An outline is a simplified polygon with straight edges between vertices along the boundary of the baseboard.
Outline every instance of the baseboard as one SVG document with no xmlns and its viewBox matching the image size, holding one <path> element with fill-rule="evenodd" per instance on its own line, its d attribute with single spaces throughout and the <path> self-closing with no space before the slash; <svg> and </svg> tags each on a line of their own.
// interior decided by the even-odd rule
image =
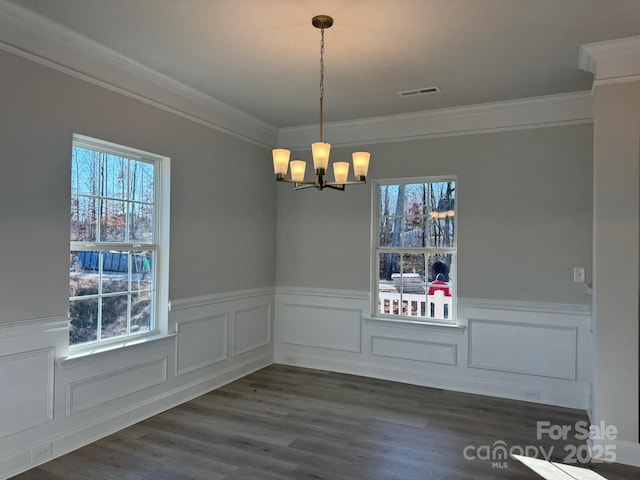
<svg viewBox="0 0 640 480">
<path fill-rule="evenodd" d="M 586 408 L 588 404 L 588 395 L 574 392 L 539 388 L 540 396 L 534 399 L 527 395 L 532 386 L 450 375 L 441 375 L 436 373 L 404 368 L 400 369 L 354 360 L 345 361 L 319 356 L 303 355 L 287 351 L 277 350 L 274 355 L 274 363 L 326 370 L 405 383 L 460 392 L 497 397 L 571 408 Z"/>
<path fill-rule="evenodd" d="M 150 417 L 181 404 L 236 380 L 273 363 L 272 353 L 270 352 L 222 370 L 193 382 L 168 391 L 144 401 L 131 406 L 125 410 L 114 412 L 78 429 L 60 434 L 50 438 L 42 438 L 38 445 L 43 446 L 50 445 L 51 454 L 41 461 L 34 459 L 34 451 L 38 448 L 14 452 L 0 459 L 0 479 L 4 480 L 105 437 Z"/>
<path fill-rule="evenodd" d="M 611 440 L 603 440 L 596 439 L 588 441 L 591 456 L 594 458 L 598 457 L 599 453 L 604 453 L 610 456 L 615 454 L 615 463 L 623 464 L 636 467 L 640 467 L 640 443 L 636 443 L 628 441 L 615 439 Z"/>
</svg>

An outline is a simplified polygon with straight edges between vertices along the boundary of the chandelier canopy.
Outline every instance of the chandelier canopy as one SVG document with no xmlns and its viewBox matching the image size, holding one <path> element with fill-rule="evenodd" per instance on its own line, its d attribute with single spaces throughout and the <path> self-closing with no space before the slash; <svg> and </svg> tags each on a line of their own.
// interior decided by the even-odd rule
<svg viewBox="0 0 640 480">
<path fill-rule="evenodd" d="M 328 188 L 344 190 L 346 185 L 366 183 L 366 178 L 368 171 L 370 156 L 370 152 L 354 152 L 352 156 L 355 181 L 348 181 L 350 163 L 346 162 L 333 162 L 334 182 L 328 182 L 325 177 L 327 172 L 331 145 L 323 141 L 323 110 L 324 88 L 324 31 L 333 25 L 333 18 L 327 15 L 317 15 L 312 18 L 312 25 L 321 30 L 320 56 L 320 106 L 319 141 L 311 145 L 316 180 L 305 180 L 306 161 L 300 160 L 290 160 L 290 150 L 280 148 L 272 150 L 274 169 L 276 180 L 295 184 L 294 189 L 302 189 L 312 187 L 322 190 Z M 290 164 L 291 178 L 287 178 L 287 173 Z"/>
</svg>

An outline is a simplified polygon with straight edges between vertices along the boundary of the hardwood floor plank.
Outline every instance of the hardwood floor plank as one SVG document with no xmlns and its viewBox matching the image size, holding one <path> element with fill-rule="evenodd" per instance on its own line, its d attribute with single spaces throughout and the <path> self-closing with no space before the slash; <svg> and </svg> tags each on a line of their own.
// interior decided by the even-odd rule
<svg viewBox="0 0 640 480">
<path fill-rule="evenodd" d="M 578 410 L 416 386 L 344 374 L 280 365 L 273 365 L 218 389 L 15 477 L 14 480 L 372 480 L 488 480 L 509 479 L 540 480 L 538 475 L 512 458 L 497 462 L 478 454 L 483 447 L 489 454 L 496 445 L 540 449 L 551 452 L 553 461 L 563 461 L 568 444 L 580 446 L 585 443 L 572 437 L 567 440 L 537 439 L 537 425 L 541 420 L 553 425 L 572 425 L 587 419 L 585 413 Z M 640 468 L 606 464 L 583 465 L 598 472 L 609 480 L 628 480 L 640 478 Z"/>
</svg>

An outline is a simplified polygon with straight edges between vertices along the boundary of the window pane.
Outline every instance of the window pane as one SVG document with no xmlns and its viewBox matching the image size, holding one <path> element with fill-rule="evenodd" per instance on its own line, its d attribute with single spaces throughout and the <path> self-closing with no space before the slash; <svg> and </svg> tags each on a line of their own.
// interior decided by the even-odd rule
<svg viewBox="0 0 640 480">
<path fill-rule="evenodd" d="M 405 192 L 404 197 L 404 213 L 407 215 L 423 215 L 428 211 L 427 206 L 429 201 L 428 194 L 428 190 L 429 184 L 422 183 L 418 184 L 410 184 L 404 185 Z"/>
<path fill-rule="evenodd" d="M 111 251 L 109 252 L 103 252 L 103 268 L 104 272 L 113 272 L 122 274 L 127 275 L 129 267 L 129 259 L 128 252 L 124 251 L 124 252 Z"/>
<path fill-rule="evenodd" d="M 424 247 L 428 246 L 428 232 L 425 228 L 425 218 L 422 216 L 409 216 L 404 218 L 403 230 L 401 244 L 405 247 Z"/>
<path fill-rule="evenodd" d="M 89 295 L 98 295 L 98 275 L 97 262 L 95 269 L 91 260 L 94 253 L 97 258 L 97 252 L 73 251 L 70 254 L 70 264 L 69 293 L 70 297 L 84 296 Z"/>
<path fill-rule="evenodd" d="M 150 244 L 154 242 L 153 234 L 154 230 L 153 220 L 154 216 L 154 207 L 151 205 L 136 203 L 129 204 L 131 208 L 130 219 L 130 241 L 133 243 L 145 243 Z"/>
<path fill-rule="evenodd" d="M 71 345 L 97 340 L 98 298 L 94 299 L 80 300 L 71 301 L 69 314 L 70 318 L 70 328 L 69 337 Z"/>
<path fill-rule="evenodd" d="M 129 288 L 129 252 L 122 252 L 112 251 L 102 253 L 102 263 L 103 267 L 102 282 L 102 293 L 128 292 Z"/>
<path fill-rule="evenodd" d="M 400 185 L 381 185 L 379 188 L 379 197 L 380 201 L 379 204 L 380 208 L 379 212 L 380 216 L 386 216 L 395 214 L 402 215 L 402 202 L 398 207 L 398 194 L 400 189 Z"/>
<path fill-rule="evenodd" d="M 455 228 L 455 224 L 454 217 L 442 213 L 441 216 L 436 218 L 432 217 L 429 221 L 429 242 L 431 247 L 444 248 L 454 248 Z"/>
<path fill-rule="evenodd" d="M 123 157 L 107 154 L 103 154 L 102 175 L 103 195 L 109 197 L 122 199 L 126 199 L 127 191 L 128 159 Z"/>
<path fill-rule="evenodd" d="M 430 202 L 431 206 L 429 228 L 429 234 L 432 247 L 453 248 L 455 239 L 455 182 L 439 182 L 431 184 L 431 198 Z"/>
<path fill-rule="evenodd" d="M 451 319 L 453 290 L 452 285 L 451 270 L 452 254 L 430 254 L 428 257 L 428 272 L 429 270 L 428 283 L 429 287 L 427 292 L 428 296 L 428 301 L 427 316 L 431 318 L 444 320 Z"/>
<path fill-rule="evenodd" d="M 386 216 L 380 218 L 378 243 L 380 247 L 399 246 L 400 244 L 400 235 L 402 219 L 401 217 Z"/>
<path fill-rule="evenodd" d="M 109 200 L 102 200 L 101 223 L 101 236 L 100 241 L 107 242 L 121 242 L 125 241 L 126 221 L 125 202 Z"/>
<path fill-rule="evenodd" d="M 386 314 L 397 314 L 401 308 L 400 297 L 392 277 L 393 274 L 399 272 L 400 265 L 400 255 L 391 253 L 381 253 L 378 257 L 379 268 L 378 289 L 378 312 Z"/>
<path fill-rule="evenodd" d="M 133 291 L 152 290 L 153 286 L 152 282 L 154 277 L 153 273 L 154 263 L 154 257 L 153 252 L 147 251 L 137 252 L 132 254 L 132 271 L 131 280 L 132 278 L 131 290 Z"/>
<path fill-rule="evenodd" d="M 130 188 L 129 195 L 130 200 L 149 203 L 154 203 L 155 201 L 154 175 L 155 169 L 154 165 L 149 163 L 132 160 L 130 160 L 130 173 L 129 184 Z"/>
<path fill-rule="evenodd" d="M 100 259 L 100 253 L 95 251 L 80 251 L 75 253 L 77 253 L 76 260 L 80 268 L 86 271 L 98 272 L 99 270 L 101 260 Z"/>
<path fill-rule="evenodd" d="M 379 281 L 381 284 L 385 282 L 393 283 L 392 274 L 400 272 L 400 254 L 394 253 L 380 253 L 379 256 Z"/>
<path fill-rule="evenodd" d="M 71 202 L 71 212 L 70 233 L 71 241 L 79 241 L 96 242 L 96 237 L 97 204 L 95 199 L 87 197 L 81 197 L 73 196 Z"/>
<path fill-rule="evenodd" d="M 131 295 L 131 333 L 136 333 L 151 331 L 151 321 L 152 317 L 151 312 L 151 305 L 152 293 L 149 291 Z"/>
<path fill-rule="evenodd" d="M 429 276 L 428 274 L 428 295 L 433 295 L 439 291 L 443 292 L 445 296 L 450 297 L 453 295 L 453 283 L 451 273 L 452 254 L 429 254 L 427 259 Z"/>
<path fill-rule="evenodd" d="M 71 189 L 72 194 L 83 194 L 97 196 L 99 193 L 98 187 L 99 183 L 99 172 L 98 167 L 100 154 L 97 152 L 78 147 L 73 147 L 72 154 L 72 166 Z"/>
<path fill-rule="evenodd" d="M 402 276 L 401 284 L 400 286 L 398 279 L 397 284 L 398 291 L 401 287 L 403 293 L 420 294 L 424 294 L 425 292 L 424 284 L 425 280 L 425 254 L 409 254 L 405 253 L 402 257 Z"/>
<path fill-rule="evenodd" d="M 102 297 L 102 328 L 101 335 L 103 339 L 116 337 L 128 334 L 127 323 L 127 317 L 129 306 L 129 295 L 119 295 L 117 296 Z"/>
</svg>

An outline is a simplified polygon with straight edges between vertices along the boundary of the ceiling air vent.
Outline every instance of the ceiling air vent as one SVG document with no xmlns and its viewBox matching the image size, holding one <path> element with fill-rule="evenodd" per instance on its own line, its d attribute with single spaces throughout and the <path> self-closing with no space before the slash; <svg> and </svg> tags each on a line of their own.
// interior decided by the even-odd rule
<svg viewBox="0 0 640 480">
<path fill-rule="evenodd" d="M 402 97 L 406 97 L 419 95 L 423 95 L 437 93 L 441 91 L 438 86 L 434 86 L 430 87 L 426 87 L 417 89 L 398 92 L 398 95 Z"/>
</svg>

